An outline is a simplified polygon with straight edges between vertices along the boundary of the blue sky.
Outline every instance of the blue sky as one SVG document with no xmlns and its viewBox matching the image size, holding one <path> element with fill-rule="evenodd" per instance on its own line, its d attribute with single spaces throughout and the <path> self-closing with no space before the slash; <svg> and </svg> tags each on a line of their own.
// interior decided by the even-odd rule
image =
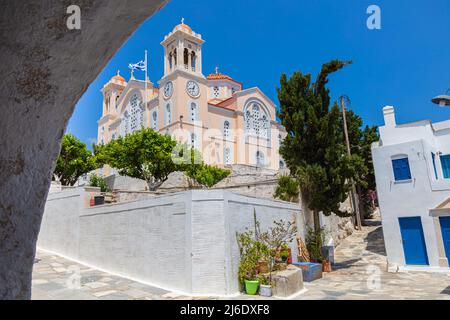
<svg viewBox="0 0 450 320">
<path fill-rule="evenodd" d="M 450 108 L 440 108 L 430 102 L 431 97 L 443 93 L 450 85 L 450 0 L 444 0 L 286 0 L 229 0 L 225 1 L 195 0 L 187 1 L 173 0 L 160 11 L 146 21 L 122 47 L 90 86 L 78 103 L 67 129 L 89 145 L 97 136 L 97 120 L 101 117 L 102 105 L 101 87 L 119 70 L 125 78 L 129 79 L 128 63 L 142 60 L 146 48 L 149 53 L 149 77 L 156 84 L 163 74 L 163 49 L 159 42 L 184 17 L 186 23 L 203 36 L 206 41 L 203 47 L 203 71 L 205 75 L 214 71 L 215 66 L 219 66 L 220 71 L 244 83 L 245 88 L 257 86 L 278 105 L 276 90 L 281 73 L 289 74 L 297 70 L 316 75 L 323 63 L 335 58 L 353 60 L 353 64 L 333 75 L 329 83 L 333 100 L 344 94 L 350 96 L 352 109 L 362 116 L 365 123 L 372 125 L 383 125 L 381 110 L 384 105 L 395 105 L 398 123 L 427 119 L 438 121 L 450 119 Z M 374 3 L 381 8 L 381 30 L 369 30 L 366 26 L 366 8 Z M 142 72 L 136 72 L 136 76 L 143 79 Z"/>
</svg>

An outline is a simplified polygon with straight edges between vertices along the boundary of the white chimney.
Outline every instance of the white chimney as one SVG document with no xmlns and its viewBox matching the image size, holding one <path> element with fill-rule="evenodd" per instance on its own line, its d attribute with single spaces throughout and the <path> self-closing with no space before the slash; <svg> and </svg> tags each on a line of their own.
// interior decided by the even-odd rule
<svg viewBox="0 0 450 320">
<path fill-rule="evenodd" d="M 383 112 L 384 118 L 385 126 L 390 127 L 395 127 L 396 125 L 395 115 L 395 111 L 393 106 L 386 106 L 383 108 Z"/>
</svg>

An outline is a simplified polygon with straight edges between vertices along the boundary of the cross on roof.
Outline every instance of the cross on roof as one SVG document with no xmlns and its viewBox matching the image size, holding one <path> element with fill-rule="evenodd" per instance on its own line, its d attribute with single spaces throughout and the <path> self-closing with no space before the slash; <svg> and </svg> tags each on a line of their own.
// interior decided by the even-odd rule
<svg viewBox="0 0 450 320">
<path fill-rule="evenodd" d="M 185 21 L 184 16 L 181 20 L 181 23 L 184 24 L 184 19 Z"/>
</svg>

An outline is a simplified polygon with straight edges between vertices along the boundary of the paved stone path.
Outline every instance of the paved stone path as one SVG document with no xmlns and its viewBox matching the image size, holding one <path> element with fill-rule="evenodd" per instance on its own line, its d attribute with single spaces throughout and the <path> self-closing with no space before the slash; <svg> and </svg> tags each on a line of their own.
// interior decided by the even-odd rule
<svg viewBox="0 0 450 320">
<path fill-rule="evenodd" d="M 335 256 L 336 263 L 333 272 L 324 274 L 323 278 L 310 283 L 305 283 L 306 291 L 295 299 L 444 299 L 450 300 L 450 274 L 436 273 L 386 273 L 386 259 L 381 226 L 379 220 L 372 220 L 367 227 L 360 231 L 356 231 L 349 237 L 343 241 L 336 251 Z M 218 299 L 214 297 L 188 297 L 109 274 L 42 251 L 38 251 L 33 273 L 32 299 L 74 299 L 79 300 L 92 299 Z M 233 299 L 263 299 L 258 296 L 240 296 Z"/>
<path fill-rule="evenodd" d="M 331 299 L 336 300 L 365 299 L 388 299 L 392 300 L 405 299 L 443 299 L 450 300 L 450 269 L 448 274 L 442 273 L 419 272 L 403 273 L 388 273 L 386 256 L 380 219 L 367 220 L 368 225 L 360 231 L 356 231 L 342 242 L 335 252 L 335 264 L 331 273 L 324 273 L 323 278 L 306 284 L 307 292 L 297 299 Z"/>
</svg>

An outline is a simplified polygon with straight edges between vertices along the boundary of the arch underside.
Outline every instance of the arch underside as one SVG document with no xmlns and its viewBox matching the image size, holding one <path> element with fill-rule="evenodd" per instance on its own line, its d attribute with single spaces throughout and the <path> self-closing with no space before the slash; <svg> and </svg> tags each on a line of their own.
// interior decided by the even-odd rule
<svg viewBox="0 0 450 320">
<path fill-rule="evenodd" d="M 2 113 L 0 123 L 0 299 L 29 299 L 31 295 L 31 277 L 36 247 L 36 243 L 46 199 L 61 140 L 76 103 L 119 48 L 144 20 L 162 7 L 168 1 L 162 0 L 136 0 L 132 1 L 112 0 L 73 0 L 70 4 L 78 5 L 81 10 L 81 30 L 67 30 L 67 2 L 56 0 L 32 0 L 2 1 L 2 12 L 0 23 L 0 36 L 2 43 L 0 50 L 0 69 L 2 76 L 0 102 Z"/>
</svg>

